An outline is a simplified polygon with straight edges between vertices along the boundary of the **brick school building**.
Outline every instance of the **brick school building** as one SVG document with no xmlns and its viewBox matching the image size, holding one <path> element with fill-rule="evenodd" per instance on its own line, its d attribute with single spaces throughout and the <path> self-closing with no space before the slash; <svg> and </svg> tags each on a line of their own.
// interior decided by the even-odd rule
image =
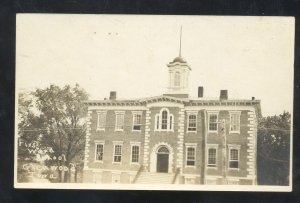
<svg viewBox="0 0 300 203">
<path fill-rule="evenodd" d="M 256 185 L 257 169 L 256 163 L 257 157 L 257 119 L 261 116 L 260 101 L 253 98 L 249 99 L 233 100 L 228 97 L 228 90 L 221 90 L 218 98 L 214 99 L 204 98 L 204 87 L 198 87 L 198 98 L 190 98 L 188 94 L 188 83 L 191 67 L 180 55 L 167 65 L 169 70 L 169 77 L 168 90 L 165 94 L 155 97 L 130 100 L 117 99 L 116 92 L 111 92 L 109 99 L 85 101 L 88 106 L 88 115 L 85 152 L 83 182 L 89 183 L 164 184 L 227 184 Z"/>
</svg>

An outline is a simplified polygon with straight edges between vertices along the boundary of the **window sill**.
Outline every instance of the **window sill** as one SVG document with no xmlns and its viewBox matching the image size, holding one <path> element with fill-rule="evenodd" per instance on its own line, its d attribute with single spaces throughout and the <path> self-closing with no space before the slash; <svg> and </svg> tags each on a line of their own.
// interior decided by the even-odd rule
<svg viewBox="0 0 300 203">
<path fill-rule="evenodd" d="M 228 168 L 228 170 L 237 171 L 241 170 L 238 168 Z"/>
<path fill-rule="evenodd" d="M 105 131 L 105 129 L 103 128 L 97 128 L 96 131 L 97 132 L 101 131 Z"/>
<path fill-rule="evenodd" d="M 185 132 L 190 133 L 197 134 L 197 131 L 187 131 Z"/>
<path fill-rule="evenodd" d="M 123 132 L 125 130 L 121 129 L 115 129 L 115 132 Z"/>
<path fill-rule="evenodd" d="M 113 164 L 117 164 L 121 165 L 121 162 L 112 162 Z"/>
<path fill-rule="evenodd" d="M 132 132 L 142 133 L 141 132 L 141 130 L 132 130 Z"/>
<path fill-rule="evenodd" d="M 215 166 L 216 167 L 211 166 L 207 166 L 207 169 L 217 170 L 219 168 Z"/>
<path fill-rule="evenodd" d="M 139 163 L 131 162 L 130 165 L 134 165 L 139 166 L 141 164 Z"/>
<path fill-rule="evenodd" d="M 174 133 L 174 130 L 161 130 L 157 129 L 153 131 L 156 132 L 170 132 Z"/>
<path fill-rule="evenodd" d="M 103 164 L 103 161 L 95 161 L 93 162 Z"/>
<path fill-rule="evenodd" d="M 191 166 L 192 165 L 186 165 L 185 168 L 196 168 L 196 166 L 195 165 Z"/>
<path fill-rule="evenodd" d="M 240 134 L 240 131 L 230 131 L 229 134 Z"/>
</svg>

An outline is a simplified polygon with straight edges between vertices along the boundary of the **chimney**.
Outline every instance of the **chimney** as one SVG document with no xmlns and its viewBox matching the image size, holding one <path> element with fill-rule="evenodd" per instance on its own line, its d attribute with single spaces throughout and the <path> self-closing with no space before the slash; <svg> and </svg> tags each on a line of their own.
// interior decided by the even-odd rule
<svg viewBox="0 0 300 203">
<path fill-rule="evenodd" d="M 252 97 L 252 100 L 255 100 L 255 97 Z"/>
<path fill-rule="evenodd" d="M 228 91 L 226 90 L 220 90 L 220 100 L 228 100 Z"/>
<path fill-rule="evenodd" d="M 198 89 L 198 98 L 202 98 L 204 93 L 204 91 L 203 86 L 199 86 Z"/>
<path fill-rule="evenodd" d="M 110 91 L 109 101 L 110 100 L 116 100 L 116 91 Z"/>
</svg>

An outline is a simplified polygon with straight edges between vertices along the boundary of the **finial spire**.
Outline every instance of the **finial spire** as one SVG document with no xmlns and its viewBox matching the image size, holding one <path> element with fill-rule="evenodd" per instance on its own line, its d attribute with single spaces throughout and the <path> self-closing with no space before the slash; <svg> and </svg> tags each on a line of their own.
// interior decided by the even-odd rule
<svg viewBox="0 0 300 203">
<path fill-rule="evenodd" d="M 180 46 L 179 53 L 179 57 L 181 57 L 181 45 L 182 31 L 182 27 L 181 25 L 180 32 Z"/>
</svg>

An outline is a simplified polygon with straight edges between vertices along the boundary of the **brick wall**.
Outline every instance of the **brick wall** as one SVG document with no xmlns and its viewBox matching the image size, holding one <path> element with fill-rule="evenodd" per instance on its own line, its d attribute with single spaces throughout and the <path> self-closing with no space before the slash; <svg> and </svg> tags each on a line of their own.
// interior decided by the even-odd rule
<svg viewBox="0 0 300 203">
<path fill-rule="evenodd" d="M 132 127 L 133 119 L 132 111 L 126 110 L 124 117 L 124 131 L 115 131 L 115 124 L 116 116 L 114 110 L 108 110 L 106 117 L 106 124 L 105 131 L 97 131 L 97 112 L 92 110 L 91 117 L 91 123 L 90 127 L 91 129 L 89 153 L 89 168 L 107 169 L 124 170 L 138 170 L 139 165 L 135 164 L 130 164 L 131 152 L 131 142 L 141 142 L 140 151 L 139 162 L 142 163 L 143 155 L 143 146 L 145 126 L 145 111 L 143 111 L 142 120 L 142 126 L 140 132 L 132 131 Z M 113 155 L 114 145 L 113 141 L 122 141 L 122 159 L 121 163 L 113 163 Z M 103 163 L 99 163 L 95 162 L 95 141 L 104 141 L 104 146 Z"/>
<path fill-rule="evenodd" d="M 230 119 L 228 111 L 219 111 L 219 121 L 226 120 L 226 139 L 227 147 L 226 154 L 227 154 L 226 163 L 228 168 L 229 152 L 228 145 L 240 145 L 239 156 L 239 170 L 233 169 L 227 169 L 227 175 L 235 177 L 247 177 L 247 145 L 248 139 L 247 141 L 249 127 L 247 126 L 248 122 L 248 111 L 241 111 L 240 120 L 240 133 L 230 133 L 229 130 L 230 126 L 229 119 Z M 217 168 L 207 168 L 207 175 L 211 175 L 215 176 L 222 175 L 223 162 L 222 146 L 223 148 L 222 138 L 222 134 L 224 134 L 219 124 L 218 133 L 212 133 L 208 132 L 207 139 L 207 144 L 219 144 L 217 155 L 218 159 L 217 160 Z"/>
</svg>

